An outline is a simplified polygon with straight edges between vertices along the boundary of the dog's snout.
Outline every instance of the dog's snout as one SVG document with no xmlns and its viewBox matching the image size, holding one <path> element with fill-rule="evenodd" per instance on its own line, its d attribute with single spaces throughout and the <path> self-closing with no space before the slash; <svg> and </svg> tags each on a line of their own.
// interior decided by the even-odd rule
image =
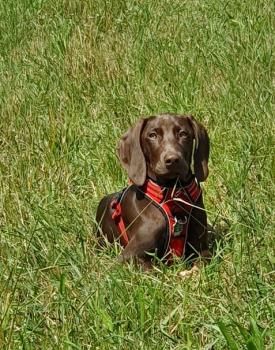
<svg viewBox="0 0 275 350">
<path fill-rule="evenodd" d="M 165 160 L 165 165 L 168 166 L 172 166 L 178 163 L 179 161 L 179 156 L 175 155 L 169 155 L 165 157 L 164 162 Z"/>
</svg>

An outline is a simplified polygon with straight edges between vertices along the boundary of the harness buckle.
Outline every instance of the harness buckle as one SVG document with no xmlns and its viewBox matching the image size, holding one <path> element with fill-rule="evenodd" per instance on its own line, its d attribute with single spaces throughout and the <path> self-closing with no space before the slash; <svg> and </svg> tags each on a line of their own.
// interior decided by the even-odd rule
<svg viewBox="0 0 275 350">
<path fill-rule="evenodd" d="M 174 218 L 175 222 L 173 226 L 173 231 L 174 237 L 180 236 L 183 230 L 184 226 L 184 224 L 185 226 L 187 222 L 187 218 L 188 217 L 184 216 L 179 218 L 175 217 Z"/>
</svg>

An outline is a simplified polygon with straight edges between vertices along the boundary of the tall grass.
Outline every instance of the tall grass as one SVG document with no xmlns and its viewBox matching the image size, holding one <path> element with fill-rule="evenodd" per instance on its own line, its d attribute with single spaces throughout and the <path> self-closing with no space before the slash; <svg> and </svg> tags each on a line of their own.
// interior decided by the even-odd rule
<svg viewBox="0 0 275 350">
<path fill-rule="evenodd" d="M 274 345 L 274 222 L 271 217 L 274 206 L 274 124 L 273 120 L 274 86 L 274 3 L 270 1 L 215 1 L 97 0 L 91 1 L 69 0 L 8 0 L 0 2 L 0 177 L 0 348 L 9 349 L 272 349 Z M 204 185 L 204 195 L 209 218 L 217 232 L 213 241 L 214 257 L 211 263 L 196 276 L 183 281 L 177 275 L 185 267 L 182 261 L 169 268 L 157 265 L 154 272 L 146 273 L 131 265 L 122 266 L 116 263 L 119 247 L 110 247 L 96 254 L 93 225 L 96 206 L 102 195 L 125 186 L 126 178 L 116 158 L 114 148 L 119 136 L 142 115 L 165 112 L 193 113 L 208 129 L 211 141 L 210 177 Z"/>
</svg>

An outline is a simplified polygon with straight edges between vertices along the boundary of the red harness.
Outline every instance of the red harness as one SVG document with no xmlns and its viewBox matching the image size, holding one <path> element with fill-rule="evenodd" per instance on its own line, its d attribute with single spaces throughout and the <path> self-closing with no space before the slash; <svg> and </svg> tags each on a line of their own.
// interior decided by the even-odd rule
<svg viewBox="0 0 275 350">
<path fill-rule="evenodd" d="M 173 187 L 167 187 L 161 186 L 149 179 L 146 180 L 143 186 L 136 188 L 140 191 L 155 205 L 160 208 L 163 214 L 166 217 L 168 237 L 167 243 L 163 255 L 166 259 L 170 260 L 171 256 L 183 257 L 185 250 L 189 223 L 193 207 L 201 195 L 201 189 L 194 177 L 189 185 L 185 186 Z M 130 187 L 136 185 L 131 185 L 124 190 L 120 195 L 119 198 L 116 198 L 110 203 L 113 210 L 112 218 L 116 224 L 120 233 L 120 241 L 123 246 L 127 245 L 129 241 L 126 228 L 121 213 L 121 205 L 124 195 Z"/>
</svg>

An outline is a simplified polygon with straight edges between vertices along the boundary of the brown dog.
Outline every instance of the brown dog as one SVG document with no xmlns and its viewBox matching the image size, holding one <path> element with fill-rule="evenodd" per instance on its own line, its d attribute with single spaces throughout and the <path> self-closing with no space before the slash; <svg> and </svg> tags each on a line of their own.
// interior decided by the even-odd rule
<svg viewBox="0 0 275 350">
<path fill-rule="evenodd" d="M 181 222 L 170 206 L 167 214 L 159 207 L 164 203 L 169 203 L 173 200 L 174 192 L 184 190 L 184 196 L 188 188 L 195 188 L 195 199 L 191 198 L 189 205 L 185 200 L 193 195 L 182 197 L 182 202 L 173 202 L 173 207 L 181 207 L 182 213 L 188 220 L 185 236 L 181 235 L 180 252 L 186 257 L 199 255 L 207 259 L 211 257 L 208 249 L 207 226 L 207 220 L 200 188 L 198 182 L 204 181 L 208 175 L 209 139 L 205 128 L 191 116 L 186 116 L 170 114 L 162 114 L 157 116 L 141 119 L 123 135 L 118 145 L 118 156 L 122 165 L 126 170 L 132 184 L 122 193 L 114 193 L 103 198 L 98 207 L 96 218 L 99 227 L 98 236 L 102 238 L 103 233 L 111 243 L 118 238 L 125 248 L 118 260 L 125 261 L 135 257 L 144 262 L 151 261 L 151 256 L 146 252 L 155 252 L 160 259 L 172 253 L 169 246 L 173 238 L 177 239 L 175 232 L 176 223 Z M 166 198 L 162 197 L 159 204 L 146 193 L 148 189 L 145 184 L 161 190 L 160 194 L 166 192 Z M 177 250 L 177 243 L 171 248 Z M 167 192 L 171 194 L 167 202 Z M 194 175 L 192 171 L 192 157 Z"/>
</svg>

